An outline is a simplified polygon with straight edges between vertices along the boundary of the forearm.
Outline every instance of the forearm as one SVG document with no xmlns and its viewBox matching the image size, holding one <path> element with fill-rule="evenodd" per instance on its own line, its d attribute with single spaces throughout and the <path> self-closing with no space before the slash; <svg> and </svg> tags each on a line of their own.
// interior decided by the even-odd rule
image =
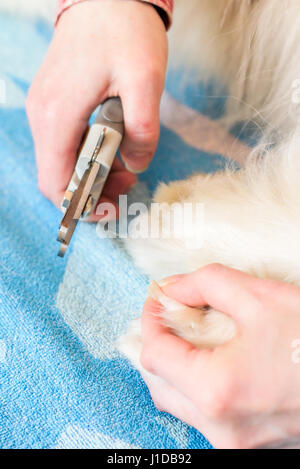
<svg viewBox="0 0 300 469">
<path fill-rule="evenodd" d="M 167 29 L 170 27 L 172 20 L 172 14 L 173 10 L 174 0 L 138 0 L 143 2 L 150 3 L 159 9 L 162 17 L 166 25 Z M 73 5 L 88 0 L 59 0 L 56 21 L 57 22 L 63 12 L 67 9 Z"/>
</svg>

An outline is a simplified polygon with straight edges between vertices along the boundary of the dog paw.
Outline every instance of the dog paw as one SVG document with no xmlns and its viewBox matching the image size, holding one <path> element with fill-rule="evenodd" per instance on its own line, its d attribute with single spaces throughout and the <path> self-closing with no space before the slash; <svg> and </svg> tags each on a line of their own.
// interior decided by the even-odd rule
<svg viewBox="0 0 300 469">
<path fill-rule="evenodd" d="M 218 311 L 212 309 L 198 308 L 193 308 L 183 304 L 165 295 L 160 287 L 156 282 L 152 282 L 149 287 L 149 294 L 154 300 L 160 304 L 160 315 L 165 326 L 171 330 L 176 335 L 191 343 L 198 348 L 214 348 L 223 344 L 231 340 L 236 335 L 236 326 L 234 321 L 226 315 Z M 119 338 L 117 346 L 120 352 L 127 357 L 133 366 L 144 373 L 148 373 L 143 368 L 140 362 L 140 358 L 142 349 L 141 328 L 141 319 L 137 319 L 131 322 L 127 333 Z"/>
<path fill-rule="evenodd" d="M 228 316 L 216 310 L 204 308 L 193 308 L 183 304 L 165 295 L 160 287 L 156 282 L 152 282 L 149 287 L 149 295 L 161 305 L 160 314 L 165 326 L 172 330 L 175 334 L 199 348 L 214 348 L 223 344 L 229 341 L 235 336 L 236 332 L 235 322 Z"/>
<path fill-rule="evenodd" d="M 118 340 L 117 345 L 118 350 L 125 356 L 127 357 L 134 367 L 140 370 L 142 369 L 140 362 L 140 357 L 142 348 L 141 329 L 141 319 L 139 318 L 132 321 L 126 334 L 122 335 Z"/>
</svg>

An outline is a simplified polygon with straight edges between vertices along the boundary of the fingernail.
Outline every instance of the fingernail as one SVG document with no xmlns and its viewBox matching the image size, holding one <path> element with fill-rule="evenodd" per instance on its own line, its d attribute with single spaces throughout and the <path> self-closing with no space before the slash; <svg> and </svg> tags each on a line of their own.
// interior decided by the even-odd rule
<svg viewBox="0 0 300 469">
<path fill-rule="evenodd" d="M 152 153 L 148 152 L 133 152 L 135 153 L 130 153 L 126 155 L 128 159 L 135 160 L 147 160 L 149 161 L 151 159 Z"/>
<path fill-rule="evenodd" d="M 184 276 L 184 274 L 178 274 L 180 275 L 176 275 L 168 277 L 164 279 L 159 282 L 158 283 L 159 286 L 163 288 L 164 287 L 169 285 L 174 284 L 180 281 Z"/>
<path fill-rule="evenodd" d="M 136 174 L 140 174 L 144 172 L 148 169 L 148 165 L 144 167 L 141 169 L 137 169 L 133 168 L 127 163 L 125 163 L 125 168 L 130 172 Z"/>
<path fill-rule="evenodd" d="M 138 174 L 145 172 L 149 165 L 151 160 L 152 154 L 148 152 L 136 152 L 134 153 L 130 153 L 124 158 L 125 160 L 125 165 L 127 170 L 133 173 Z"/>
</svg>

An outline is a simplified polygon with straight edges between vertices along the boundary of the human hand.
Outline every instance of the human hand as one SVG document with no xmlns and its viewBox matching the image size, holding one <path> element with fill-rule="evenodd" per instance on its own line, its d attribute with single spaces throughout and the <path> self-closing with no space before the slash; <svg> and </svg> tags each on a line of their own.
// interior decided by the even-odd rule
<svg viewBox="0 0 300 469">
<path fill-rule="evenodd" d="M 238 333 L 232 341 L 213 350 L 200 350 L 174 335 L 164 327 L 155 311 L 159 310 L 154 300 L 148 299 L 145 305 L 142 320 L 142 336 L 143 344 L 141 363 L 145 369 L 163 380 L 151 379 L 147 373 L 144 377 L 157 408 L 170 413 L 201 431 L 216 448 L 242 448 L 263 447 L 274 444 L 296 447 L 300 440 L 300 360 L 295 360 L 295 345 L 300 337 L 300 288 L 276 281 L 257 279 L 239 271 L 214 264 L 187 275 L 171 277 L 162 289 L 166 295 L 192 307 L 208 305 L 231 316 L 236 322 Z"/>
<path fill-rule="evenodd" d="M 67 10 L 60 19 L 46 57 L 29 92 L 26 106 L 35 144 L 39 187 L 43 194 L 60 207 L 64 192 L 73 172 L 78 149 L 87 126 L 89 117 L 99 103 L 111 96 L 120 96 L 123 102 L 125 125 L 125 135 L 121 148 L 121 156 L 127 168 L 134 172 L 138 172 L 147 168 L 155 151 L 159 135 L 159 108 L 161 95 L 163 90 L 167 57 L 167 38 L 164 24 L 155 9 L 149 4 L 128 0 L 83 2 Z M 103 194 L 105 200 L 115 201 L 120 193 L 126 193 L 136 181 L 136 176 L 124 168 L 120 163 L 116 161 Z"/>
</svg>

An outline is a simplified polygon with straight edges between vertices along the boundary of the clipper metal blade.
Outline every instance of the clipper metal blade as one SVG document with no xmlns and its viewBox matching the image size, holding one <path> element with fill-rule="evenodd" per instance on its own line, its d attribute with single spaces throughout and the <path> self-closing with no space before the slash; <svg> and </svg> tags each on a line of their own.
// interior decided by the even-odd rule
<svg viewBox="0 0 300 469">
<path fill-rule="evenodd" d="M 62 204 L 62 208 L 64 215 L 61 222 L 57 239 L 61 244 L 58 256 L 64 257 L 78 223 L 80 219 L 87 218 L 94 210 L 101 194 L 123 136 L 124 132 L 123 113 L 122 104 L 120 98 L 110 98 L 102 104 L 95 123 L 90 128 L 80 151 L 74 172 L 65 194 Z"/>
</svg>

